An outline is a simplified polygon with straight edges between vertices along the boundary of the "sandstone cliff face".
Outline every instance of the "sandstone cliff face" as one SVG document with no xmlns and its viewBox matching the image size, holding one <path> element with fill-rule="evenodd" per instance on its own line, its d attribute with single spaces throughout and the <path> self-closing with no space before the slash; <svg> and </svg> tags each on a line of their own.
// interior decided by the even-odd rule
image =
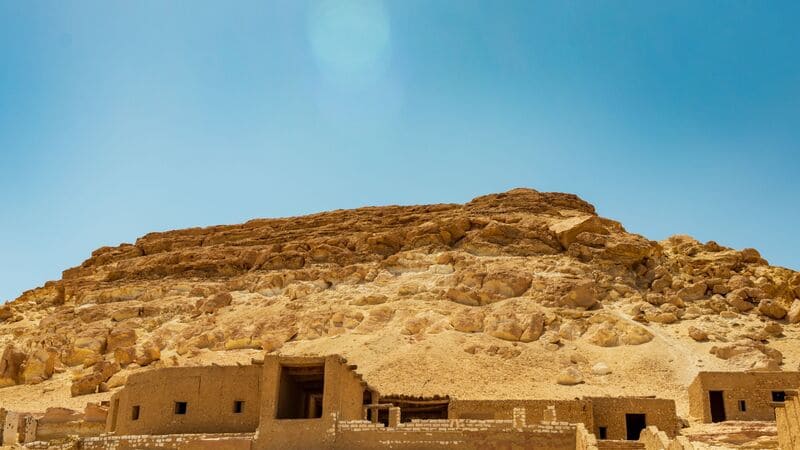
<svg viewBox="0 0 800 450">
<path fill-rule="evenodd" d="M 129 372 L 167 365 L 199 364 L 232 355 L 248 357 L 267 350 L 290 353 L 341 353 L 357 362 L 368 379 L 386 392 L 447 393 L 469 397 L 555 395 L 574 396 L 581 388 L 593 393 L 605 390 L 674 396 L 700 368 L 778 369 L 798 362 L 792 349 L 800 313 L 800 273 L 770 265 L 753 249 L 738 251 L 679 235 L 658 243 L 628 232 L 619 223 L 596 215 L 594 207 L 573 195 L 518 189 L 506 193 L 482 196 L 466 204 L 373 207 L 281 219 L 260 219 L 241 224 L 147 234 L 134 243 L 98 249 L 80 266 L 64 271 L 62 279 L 30 291 L 0 310 L 0 387 L 0 398 L 23 385 L 66 383 L 72 396 L 102 393 L 120 386 Z M 554 383 L 567 370 L 581 374 L 581 386 L 561 386 Z M 594 375 L 589 369 L 599 361 L 611 368 Z M 639 381 L 652 376 L 653 386 Z"/>
</svg>

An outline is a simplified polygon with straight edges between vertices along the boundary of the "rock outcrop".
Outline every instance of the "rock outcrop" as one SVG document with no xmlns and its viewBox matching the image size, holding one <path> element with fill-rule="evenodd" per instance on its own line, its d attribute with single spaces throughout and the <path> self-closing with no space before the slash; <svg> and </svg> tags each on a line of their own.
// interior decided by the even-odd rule
<svg viewBox="0 0 800 450">
<path fill-rule="evenodd" d="M 100 248 L 79 266 L 63 271 L 63 278 L 32 290 L 0 309 L 0 387 L 43 383 L 62 372 L 75 396 L 105 392 L 120 385 L 130 371 L 182 364 L 199 364 L 221 354 L 248 355 L 254 352 L 353 352 L 372 380 L 391 389 L 403 380 L 418 391 L 441 389 L 465 367 L 482 374 L 534 370 L 543 383 L 593 383 L 581 373 L 607 374 L 607 368 L 593 368 L 583 361 L 565 370 L 557 360 L 564 353 L 619 352 L 611 378 L 625 375 L 625 367 L 646 372 L 656 365 L 672 371 L 668 358 L 650 358 L 669 337 L 682 346 L 714 340 L 713 356 L 704 348 L 702 355 L 728 367 L 779 368 L 784 359 L 771 346 L 795 332 L 790 326 L 800 321 L 800 273 L 769 265 L 754 249 L 736 250 L 678 235 L 658 243 L 628 232 L 620 223 L 597 215 L 593 206 L 573 195 L 519 189 L 480 197 L 465 204 L 372 207 L 277 219 L 259 219 L 240 224 L 151 233 L 130 244 Z M 745 336 L 747 342 L 727 343 L 726 335 Z M 427 366 L 450 375 L 432 377 Z M 480 386 L 460 388 L 481 396 Z M 640 360 L 624 356 L 632 350 Z M 495 366 L 499 357 L 507 366 Z"/>
</svg>

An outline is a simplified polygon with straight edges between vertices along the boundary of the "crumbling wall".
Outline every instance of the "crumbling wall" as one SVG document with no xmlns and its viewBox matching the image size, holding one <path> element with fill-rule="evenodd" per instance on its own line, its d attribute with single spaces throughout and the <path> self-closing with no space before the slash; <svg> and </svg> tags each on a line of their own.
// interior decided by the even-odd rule
<svg viewBox="0 0 800 450">
<path fill-rule="evenodd" d="M 643 430 L 640 436 L 639 442 L 644 444 L 644 450 L 694 450 L 694 446 L 689 442 L 687 438 L 680 436 L 671 439 L 665 432 L 660 430 L 654 426 L 649 426 L 644 430 Z"/>
<path fill-rule="evenodd" d="M 563 422 L 550 422 L 533 425 L 521 425 L 514 420 L 446 419 L 440 420 L 413 420 L 407 423 L 400 423 L 395 427 L 385 427 L 382 423 L 374 424 L 365 420 L 339 421 L 336 427 L 336 436 L 332 449 L 374 449 L 378 443 L 394 449 L 413 450 L 435 449 L 439 448 L 477 450 L 481 449 L 534 448 L 538 450 L 572 450 L 576 448 L 576 426 Z M 523 412 L 518 418 L 525 417 Z"/>
<path fill-rule="evenodd" d="M 776 408 L 776 416 L 778 432 L 779 445 L 781 449 L 796 449 L 800 448 L 800 398 L 794 391 L 782 407 Z"/>
<path fill-rule="evenodd" d="M 583 423 L 587 428 L 592 429 L 593 419 L 590 401 L 578 399 L 572 400 L 468 400 L 452 399 L 449 404 L 448 417 L 452 419 L 511 419 L 514 408 L 525 408 L 527 420 L 531 423 L 556 420 L 573 423 Z M 555 418 L 551 417 L 552 412 L 555 412 Z"/>
<path fill-rule="evenodd" d="M 597 441 L 595 435 L 589 432 L 586 427 L 582 424 L 577 424 L 576 429 L 576 439 L 575 450 L 598 450 Z"/>
<path fill-rule="evenodd" d="M 35 440 L 42 441 L 48 441 L 73 436 L 85 437 L 86 436 L 96 436 L 102 434 L 105 428 L 105 408 L 99 406 L 94 404 L 88 404 L 84 413 L 65 408 L 48 408 L 42 416 L 38 418 L 36 427 Z M 86 411 L 90 411 L 90 420 L 87 420 L 87 415 Z"/>
<path fill-rule="evenodd" d="M 726 420 L 767 421 L 775 420 L 775 405 L 772 400 L 772 391 L 788 391 L 800 386 L 800 372 L 701 372 L 693 382 L 689 389 L 690 401 L 690 415 L 704 422 L 711 422 L 711 414 L 709 396 L 709 391 L 723 391 L 723 396 Z M 740 411 L 739 400 L 745 400 L 745 411 Z"/>
<path fill-rule="evenodd" d="M 31 414 L 25 414 L 20 417 L 18 429 L 18 434 L 19 440 L 23 443 L 32 442 L 36 440 L 37 428 L 38 422 L 36 418 Z"/>
<path fill-rule="evenodd" d="M 608 440 L 623 440 L 627 439 L 626 414 L 645 414 L 646 426 L 655 426 L 671 437 L 676 436 L 678 429 L 678 419 L 674 400 L 668 399 L 645 398 L 637 397 L 590 397 L 594 419 L 594 433 L 599 436 L 599 427 L 606 427 Z"/>
<path fill-rule="evenodd" d="M 139 373 L 130 376 L 124 388 L 112 397 L 112 407 L 105 427 L 107 431 L 120 435 L 140 435 L 144 434 L 159 435 L 185 433 L 229 433 L 252 432 L 257 429 L 260 411 L 261 367 L 257 365 L 243 366 L 222 366 L 167 368 Z M 176 414 L 176 402 L 186 402 L 185 414 Z M 234 412 L 234 401 L 244 401 L 244 410 L 239 413 Z"/>
<path fill-rule="evenodd" d="M 7 411 L 3 410 L 2 419 L 3 419 L 2 428 L 2 441 L 0 444 L 9 446 L 19 443 L 18 431 L 19 425 L 19 414 L 11 411 Z"/>
<path fill-rule="evenodd" d="M 110 435 L 95 437 L 88 437 L 76 439 L 67 439 L 51 442 L 38 441 L 24 446 L 30 450 L 137 450 L 149 448 L 155 448 L 167 450 L 250 450 L 253 433 L 230 433 L 228 434 L 188 434 L 151 436 L 147 435 L 117 436 Z"/>
</svg>

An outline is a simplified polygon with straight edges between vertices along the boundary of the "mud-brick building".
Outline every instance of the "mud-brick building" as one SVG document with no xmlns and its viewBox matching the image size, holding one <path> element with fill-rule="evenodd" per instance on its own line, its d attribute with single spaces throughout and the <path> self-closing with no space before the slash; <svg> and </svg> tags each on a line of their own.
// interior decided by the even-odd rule
<svg viewBox="0 0 800 450">
<path fill-rule="evenodd" d="M 259 424 L 262 377 L 262 369 L 260 365 L 220 366 L 167 368 L 130 375 L 125 387 L 112 396 L 105 431 L 121 435 L 158 435 L 196 433 L 230 433 L 255 432 Z"/>
<path fill-rule="evenodd" d="M 649 426 L 655 426 L 670 437 L 675 437 L 679 427 L 674 401 L 669 399 L 660 399 L 649 397 L 586 397 L 572 400 L 461 400 L 455 399 L 450 402 L 448 417 L 452 419 L 511 419 L 512 412 L 518 408 L 523 408 L 529 423 L 560 421 L 570 423 L 580 423 L 602 440 L 638 440 L 642 430 Z"/>
<path fill-rule="evenodd" d="M 125 386 L 111 398 L 105 436 L 85 439 L 83 445 L 90 450 L 107 446 L 124 449 L 187 445 L 190 440 L 197 449 L 201 442 L 217 442 L 223 438 L 227 447 L 257 450 L 282 449 L 370 449 L 385 446 L 402 449 L 463 448 L 487 449 L 513 447 L 564 450 L 592 448 L 583 444 L 594 439 L 621 441 L 659 435 L 659 440 L 669 440 L 677 434 L 678 421 L 673 400 L 638 397 L 597 397 L 567 400 L 459 400 L 448 396 L 416 397 L 403 394 L 383 395 L 363 380 L 356 367 L 337 355 L 318 357 L 286 357 L 271 355 L 249 366 L 172 368 L 151 371 L 131 376 Z"/>
<path fill-rule="evenodd" d="M 692 416 L 706 423 L 730 420 L 753 421 L 771 421 L 776 419 L 775 409 L 785 402 L 787 391 L 793 390 L 800 386 L 800 372 L 700 372 L 688 388 L 690 412 Z"/>
<path fill-rule="evenodd" d="M 337 421 L 359 420 L 364 418 L 370 408 L 366 405 L 378 404 L 379 394 L 365 382 L 352 366 L 339 356 L 313 357 L 271 357 L 264 359 L 262 373 L 261 410 L 258 431 L 253 444 L 254 449 L 332 448 L 336 435 L 335 430 Z M 377 412 L 378 407 L 371 407 L 372 412 Z"/>
</svg>

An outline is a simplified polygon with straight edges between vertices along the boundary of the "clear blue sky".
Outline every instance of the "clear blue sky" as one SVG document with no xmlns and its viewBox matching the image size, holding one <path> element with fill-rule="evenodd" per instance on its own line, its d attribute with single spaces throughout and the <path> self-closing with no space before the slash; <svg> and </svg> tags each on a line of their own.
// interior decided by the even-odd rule
<svg viewBox="0 0 800 450">
<path fill-rule="evenodd" d="M 0 299 L 8 300 L 80 263 L 97 247 L 133 241 L 145 232 L 370 205 L 468 201 L 475 196 L 521 186 L 576 193 L 596 205 L 600 214 L 622 221 L 628 229 L 658 240 L 680 232 L 734 247 L 757 247 L 770 262 L 800 270 L 800 9 L 793 1 L 445 1 L 399 0 L 390 2 L 218 1 L 52 1 L 0 0 Z"/>
</svg>

